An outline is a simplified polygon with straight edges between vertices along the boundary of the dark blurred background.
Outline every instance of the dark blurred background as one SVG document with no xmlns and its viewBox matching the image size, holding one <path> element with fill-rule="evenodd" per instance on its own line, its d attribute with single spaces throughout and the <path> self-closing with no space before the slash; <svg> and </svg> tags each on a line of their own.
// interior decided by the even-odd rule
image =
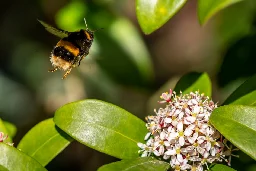
<svg viewBox="0 0 256 171">
<path fill-rule="evenodd" d="M 204 26 L 198 25 L 196 0 L 190 0 L 173 18 L 157 31 L 150 35 L 144 35 L 139 27 L 136 17 L 134 0 L 69 0 L 38 0 L 34 1 L 24 0 L 14 0 L 10 1 L 1 1 L 0 24 L 0 118 L 13 123 L 19 128 L 14 141 L 16 145 L 24 134 L 37 123 L 54 115 L 54 111 L 66 103 L 87 98 L 95 98 L 110 102 L 120 106 L 143 119 L 146 115 L 153 114 L 153 110 L 157 105 L 157 101 L 161 93 L 173 88 L 178 79 L 184 74 L 191 71 L 206 72 L 210 75 L 213 86 L 213 99 L 221 104 L 229 94 L 249 77 L 256 73 L 256 60 L 255 56 L 256 46 L 256 33 L 255 28 L 256 20 L 256 0 L 249 0 L 236 4 L 220 12 Z M 75 31 L 85 27 L 83 17 L 86 18 L 88 26 L 92 31 L 103 27 L 105 29 L 95 32 L 95 38 L 90 53 L 82 62 L 80 67 L 73 69 L 70 75 L 65 80 L 61 80 L 64 72 L 58 71 L 54 73 L 46 72 L 52 68 L 49 59 L 50 53 L 59 39 L 47 32 L 37 19 L 42 20 L 56 27 L 70 31 Z M 93 171 L 102 165 L 116 160 L 116 159 L 88 148 L 74 141 L 70 146 L 45 167 L 50 171 L 68 170 L 83 171 Z M 236 170 L 256 171 L 256 163 L 249 157 L 240 152 L 240 159 L 233 158 L 232 165 Z"/>
</svg>

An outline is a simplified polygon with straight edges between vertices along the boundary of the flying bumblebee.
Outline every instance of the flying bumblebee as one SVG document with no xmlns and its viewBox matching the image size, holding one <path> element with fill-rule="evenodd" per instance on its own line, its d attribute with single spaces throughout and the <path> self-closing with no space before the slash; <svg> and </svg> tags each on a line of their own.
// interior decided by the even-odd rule
<svg viewBox="0 0 256 171">
<path fill-rule="evenodd" d="M 60 37 L 61 39 L 57 44 L 52 51 L 50 56 L 50 60 L 53 66 L 53 69 L 48 72 L 53 72 L 59 69 L 62 70 L 66 71 L 62 79 L 65 79 L 72 69 L 80 65 L 80 62 L 89 54 L 89 50 L 92 44 L 94 37 L 94 31 L 89 30 L 87 27 L 86 20 L 84 19 L 86 27 L 86 29 L 82 29 L 78 31 L 72 32 L 70 32 L 55 28 L 48 24 L 40 20 L 38 20 L 45 28 L 46 30 L 56 36 Z"/>
</svg>

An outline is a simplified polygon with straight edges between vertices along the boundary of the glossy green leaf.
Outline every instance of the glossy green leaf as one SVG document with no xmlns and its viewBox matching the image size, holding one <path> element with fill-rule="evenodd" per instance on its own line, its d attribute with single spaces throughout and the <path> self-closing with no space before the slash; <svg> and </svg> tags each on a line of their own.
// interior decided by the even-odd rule
<svg viewBox="0 0 256 171">
<path fill-rule="evenodd" d="M 214 110 L 212 114 L 211 113 L 210 121 L 213 126 L 226 138 L 233 144 L 241 150 L 250 156 L 254 159 L 256 159 L 256 150 L 255 146 L 256 142 L 256 107 L 252 106 L 236 105 L 225 105 L 227 106 L 222 106 Z"/>
<path fill-rule="evenodd" d="M 225 165 L 219 164 L 214 164 L 214 165 L 210 167 L 210 171 L 236 171 L 234 169 Z"/>
<path fill-rule="evenodd" d="M 224 105 L 231 104 L 249 105 L 256 105 L 256 75 L 255 75 L 246 81 L 233 92 L 227 99 L 224 103 Z"/>
<path fill-rule="evenodd" d="M 139 158 L 127 160 L 124 160 L 105 165 L 99 168 L 98 171 L 166 171 L 168 170 L 170 166 L 168 163 L 154 159 L 154 158 L 141 157 Z"/>
<path fill-rule="evenodd" d="M 0 158 L 0 165 L 10 171 L 46 171 L 46 169 L 35 160 L 29 156 L 23 153 L 17 149 L 4 143 L 0 143 L 0 149 L 1 153 Z"/>
<path fill-rule="evenodd" d="M 149 34 L 156 30 L 166 23 L 174 14 L 178 12 L 181 7 L 186 3 L 186 0 L 136 0 L 136 10 L 138 21 L 142 29 L 145 34 Z"/>
<path fill-rule="evenodd" d="M 30 130 L 22 139 L 18 145 L 18 149 L 32 157 L 38 161 L 41 165 L 45 166 L 55 157 L 69 145 L 72 140 L 73 139 L 56 127 L 54 123 L 52 118 L 50 118 L 39 123 Z"/>
<path fill-rule="evenodd" d="M 181 91 L 185 94 L 196 91 L 200 91 L 198 92 L 203 93 L 207 96 L 211 97 L 211 81 L 207 73 L 193 73 L 195 72 L 184 75 L 181 79 L 180 79 L 176 85 L 174 90 L 178 93 Z"/>
<path fill-rule="evenodd" d="M 210 18 L 211 17 L 219 11 L 230 5 L 244 0 L 198 0 L 198 14 L 200 23 L 203 24 L 207 22 Z"/>
<path fill-rule="evenodd" d="M 54 121 L 57 126 L 67 133 L 72 137 L 78 141 L 96 150 L 100 151 L 118 158 L 125 159 L 133 158 L 138 156 L 138 149 L 137 142 L 144 142 L 144 137 L 147 132 L 144 122 L 135 116 L 121 108 L 109 103 L 97 100 L 84 100 L 65 105 L 57 110 L 54 117 Z"/>
<path fill-rule="evenodd" d="M 8 133 L 8 136 L 12 137 L 12 138 L 16 135 L 17 129 L 15 125 L 9 122 L 5 121 L 3 121 L 5 127 Z"/>
<path fill-rule="evenodd" d="M 8 131 L 4 123 L 5 122 L 0 119 L 0 132 L 3 132 L 5 137 L 7 134 L 8 138 L 4 141 L 7 142 L 12 142 L 12 140 L 11 136 L 10 136 Z"/>
</svg>

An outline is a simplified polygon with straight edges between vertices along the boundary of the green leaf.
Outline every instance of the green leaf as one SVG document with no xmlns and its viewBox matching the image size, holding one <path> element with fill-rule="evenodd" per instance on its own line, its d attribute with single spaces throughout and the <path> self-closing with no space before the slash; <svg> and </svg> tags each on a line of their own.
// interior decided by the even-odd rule
<svg viewBox="0 0 256 171">
<path fill-rule="evenodd" d="M 250 156 L 254 159 L 256 159 L 256 150 L 255 146 L 256 142 L 256 107 L 252 106 L 236 105 L 225 105 L 227 106 L 222 106 L 214 110 L 210 117 L 210 121 L 213 126 L 226 138 L 233 144 L 241 150 Z"/>
<path fill-rule="evenodd" d="M 8 136 L 12 137 L 12 138 L 16 135 L 17 129 L 15 125 L 9 122 L 5 121 L 3 121 L 3 122 L 8 133 Z"/>
<path fill-rule="evenodd" d="M 223 105 L 232 104 L 249 105 L 256 105 L 256 75 L 255 75 L 246 81 L 233 92 L 226 100 Z"/>
<path fill-rule="evenodd" d="M 136 10 L 138 21 L 142 29 L 145 34 L 149 34 L 161 27 L 164 24 L 176 13 L 178 12 L 181 7 L 185 4 L 187 0 L 136 0 Z"/>
<path fill-rule="evenodd" d="M 4 123 L 5 122 L 0 119 L 0 132 L 3 132 L 5 137 L 7 134 L 8 138 L 4 141 L 6 142 L 8 142 L 12 143 L 12 139 L 10 135 L 9 137 L 9 133 Z"/>
<path fill-rule="evenodd" d="M 112 104 L 97 100 L 84 100 L 82 101 L 74 102 L 63 106 L 57 110 L 54 117 L 54 121 L 58 127 L 67 133 L 72 137 L 78 141 L 96 150 L 100 151 L 118 158 L 125 159 L 133 158 L 138 156 L 138 151 L 139 149 L 137 145 L 138 142 L 144 142 L 144 138 L 147 132 L 144 122 L 135 116 L 121 108 Z"/>
<path fill-rule="evenodd" d="M 203 93 L 207 96 L 211 97 L 211 81 L 207 73 L 197 73 L 193 72 L 185 75 L 180 79 L 176 85 L 174 90 L 175 90 L 178 94 L 181 90 L 183 94 L 186 94 L 191 92 L 198 91 L 201 93 Z"/>
<path fill-rule="evenodd" d="M 55 125 L 52 118 L 50 118 L 39 123 L 30 130 L 22 139 L 18 145 L 18 149 L 32 157 L 38 161 L 41 165 L 45 166 L 55 157 L 69 145 L 72 140 L 69 136 L 55 126 Z"/>
<path fill-rule="evenodd" d="M 210 18 L 211 17 L 215 14 L 222 9 L 223 9 L 228 6 L 230 6 L 230 5 L 244 0 L 198 0 L 198 11 L 199 21 L 201 24 L 205 24 Z"/>
<path fill-rule="evenodd" d="M 214 165 L 210 167 L 210 171 L 236 171 L 234 169 L 225 165 L 219 164 L 214 164 Z"/>
<path fill-rule="evenodd" d="M 126 160 L 124 160 L 105 165 L 99 168 L 98 171 L 146 171 L 144 170 L 151 171 L 164 171 L 168 170 L 170 166 L 168 163 L 154 159 L 155 158 L 139 157 L 141 158 Z"/>
<path fill-rule="evenodd" d="M 9 170 L 1 165 L 0 166 L 0 171 L 9 171 Z"/>
<path fill-rule="evenodd" d="M 4 143 L 0 143 L 0 149 L 1 153 L 0 158 L 0 165 L 5 168 L 11 171 L 46 171 L 46 169 L 35 160 L 29 156 L 23 153 L 15 148 Z"/>
</svg>

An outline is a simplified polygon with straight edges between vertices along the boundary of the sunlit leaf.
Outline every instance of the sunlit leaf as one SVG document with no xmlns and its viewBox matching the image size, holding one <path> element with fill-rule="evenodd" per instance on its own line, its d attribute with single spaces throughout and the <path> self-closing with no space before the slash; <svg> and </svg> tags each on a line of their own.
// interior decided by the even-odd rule
<svg viewBox="0 0 256 171">
<path fill-rule="evenodd" d="M 41 122 L 32 128 L 22 139 L 18 145 L 18 149 L 32 157 L 38 161 L 41 165 L 45 166 L 55 157 L 69 145 L 72 140 L 69 136 L 55 126 L 55 125 L 52 118 Z"/>
<path fill-rule="evenodd" d="M 35 160 L 29 156 L 23 153 L 17 149 L 4 143 L 0 143 L 0 149 L 1 153 L 0 158 L 0 165 L 4 168 L 8 169 L 10 171 L 46 171 L 46 169 Z"/>
<path fill-rule="evenodd" d="M 67 104 L 57 110 L 54 117 L 54 121 L 58 127 L 59 127 L 68 134 L 79 142 L 97 150 L 116 157 L 118 158 L 125 159 L 133 158 L 138 156 L 138 149 L 137 142 L 144 142 L 144 137 L 147 132 L 144 122 L 135 116 L 121 108 L 111 104 L 102 101 L 96 100 L 85 100 Z"/>
<path fill-rule="evenodd" d="M 214 165 L 210 167 L 210 171 L 236 171 L 234 169 L 225 165 L 219 164 L 214 164 Z"/>
<path fill-rule="evenodd" d="M 183 94 L 186 94 L 191 92 L 198 91 L 201 93 L 203 93 L 207 96 L 211 97 L 211 81 L 207 73 L 191 73 L 184 75 L 178 82 L 176 85 L 174 90 L 175 90 L 178 94 L 181 90 Z"/>
<path fill-rule="evenodd" d="M 12 138 L 16 135 L 17 129 L 15 125 L 9 122 L 5 121 L 3 121 L 5 127 L 8 133 L 8 136 L 12 137 Z"/>
<path fill-rule="evenodd" d="M 138 20 L 140 25 L 142 29 L 145 34 L 149 34 L 156 30 L 166 23 L 174 14 L 178 12 L 181 7 L 186 3 L 186 0 L 136 0 L 136 11 Z"/>
<path fill-rule="evenodd" d="M 202 24 L 206 23 L 209 19 L 211 17 L 216 13 L 222 9 L 230 5 L 244 0 L 198 0 L 198 14 L 200 23 Z"/>
<path fill-rule="evenodd" d="M 227 106 L 222 106 L 214 110 L 212 114 L 211 113 L 210 121 L 211 123 L 220 133 L 237 147 L 244 152 L 250 156 L 254 159 L 256 159 L 256 150 L 255 146 L 256 142 L 256 107 L 252 106 L 236 105 L 225 105 Z"/>
<path fill-rule="evenodd" d="M 227 99 L 224 103 L 223 105 L 230 104 L 250 105 L 256 105 L 256 75 L 255 75 L 249 79 L 245 82 L 232 93 Z"/>
<path fill-rule="evenodd" d="M 99 168 L 98 171 L 166 171 L 170 166 L 170 164 L 162 161 L 157 160 L 153 158 L 142 157 L 140 158 L 132 159 L 128 160 L 124 160 L 105 165 Z"/>
<path fill-rule="evenodd" d="M 9 170 L 1 165 L 0 166 L 0 171 L 9 171 Z"/>
</svg>

